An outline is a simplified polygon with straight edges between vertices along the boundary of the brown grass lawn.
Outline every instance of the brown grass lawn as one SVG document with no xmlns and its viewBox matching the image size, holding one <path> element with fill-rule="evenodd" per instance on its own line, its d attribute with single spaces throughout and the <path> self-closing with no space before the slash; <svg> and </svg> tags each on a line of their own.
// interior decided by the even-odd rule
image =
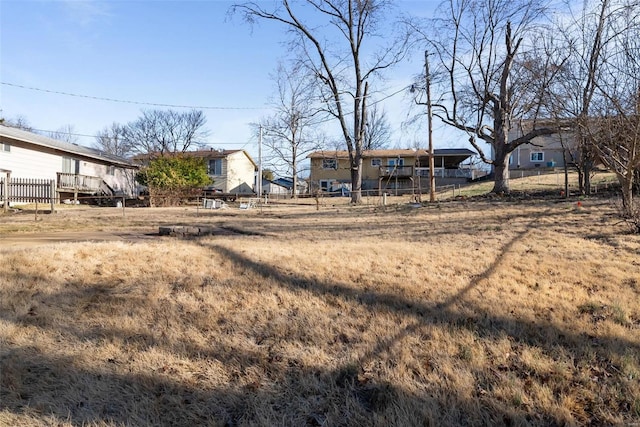
<svg viewBox="0 0 640 427">
<path fill-rule="evenodd" d="M 124 218 L 120 209 L 75 207 L 36 219 L 33 212 L 0 216 L 0 393 L 0 425 L 187 425 L 324 425 L 639 425 L 640 413 L 640 236 L 627 234 L 609 201 L 591 198 L 578 208 L 575 201 L 450 201 L 417 209 L 405 205 L 348 207 L 325 200 L 318 212 L 313 205 L 274 205 L 248 211 L 232 209 L 196 213 L 195 208 L 127 209 Z M 220 235 L 189 239 L 166 237 L 134 238 L 155 231 L 163 224 L 219 226 Z M 25 244 L 19 240 L 33 232 L 82 237 L 77 231 L 90 232 L 91 241 Z M 115 236 L 116 241 L 101 241 L 101 234 Z"/>
</svg>

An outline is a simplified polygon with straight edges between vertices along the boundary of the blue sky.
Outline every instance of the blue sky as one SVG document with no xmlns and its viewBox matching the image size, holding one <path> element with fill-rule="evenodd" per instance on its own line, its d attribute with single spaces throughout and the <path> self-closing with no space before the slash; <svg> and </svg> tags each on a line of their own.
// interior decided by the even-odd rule
<svg viewBox="0 0 640 427">
<path fill-rule="evenodd" d="M 136 119 L 142 110 L 157 107 L 76 97 L 21 88 L 14 85 L 118 100 L 165 104 L 212 107 L 204 110 L 208 118 L 209 144 L 217 148 L 244 148 L 256 157 L 257 146 L 249 125 L 270 114 L 269 100 L 275 90 L 270 76 L 286 53 L 286 35 L 283 26 L 265 22 L 251 28 L 238 17 L 228 17 L 230 1 L 85 1 L 81 0 L 49 1 L 0 0 L 0 82 L 0 97 L 1 116 L 11 119 L 23 115 L 35 129 L 54 130 L 71 124 L 76 134 L 93 135 L 113 122 L 125 123 Z M 423 130 L 403 130 L 402 123 L 406 119 L 411 100 L 401 93 L 382 102 L 394 130 L 392 146 L 409 147 L 416 138 L 426 141 Z M 410 84 L 413 76 L 422 70 L 423 53 L 417 52 L 390 74 L 380 93 L 380 98 Z M 429 15 L 438 2 L 432 1 L 399 1 L 400 10 Z M 448 132 L 436 126 L 436 146 L 465 146 Z M 93 145 L 93 137 L 78 137 L 78 144 Z"/>
</svg>

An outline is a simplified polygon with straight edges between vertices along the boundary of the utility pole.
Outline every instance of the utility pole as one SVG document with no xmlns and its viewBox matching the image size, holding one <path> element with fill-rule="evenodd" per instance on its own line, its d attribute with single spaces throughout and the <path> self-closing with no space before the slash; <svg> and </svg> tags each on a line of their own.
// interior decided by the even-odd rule
<svg viewBox="0 0 640 427">
<path fill-rule="evenodd" d="M 261 124 L 259 127 L 259 145 L 258 150 L 259 148 L 258 155 L 258 175 L 256 183 L 257 194 L 258 198 L 262 198 L 262 152 L 263 128 Z"/>
<path fill-rule="evenodd" d="M 428 125 L 428 139 L 429 161 L 429 172 L 430 202 L 435 202 L 435 177 L 434 170 L 435 166 L 434 161 L 434 154 L 432 134 L 432 123 L 433 119 L 432 114 L 432 107 L 430 85 L 431 80 L 429 66 L 428 57 L 429 53 L 425 49 L 425 77 L 426 85 L 427 103 Z"/>
</svg>

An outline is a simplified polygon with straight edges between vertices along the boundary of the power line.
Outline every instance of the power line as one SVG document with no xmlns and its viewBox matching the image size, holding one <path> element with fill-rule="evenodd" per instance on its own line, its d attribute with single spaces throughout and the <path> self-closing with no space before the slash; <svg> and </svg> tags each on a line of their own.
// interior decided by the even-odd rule
<svg viewBox="0 0 640 427">
<path fill-rule="evenodd" d="M 154 103 L 138 101 L 123 100 L 111 98 L 92 96 L 52 90 L 26 86 L 16 84 L 7 82 L 0 82 L 0 84 L 24 89 L 42 92 L 89 99 L 112 102 L 160 107 L 179 108 L 186 108 L 206 110 L 259 110 L 270 109 L 267 107 L 225 107 L 203 106 L 196 106 L 172 104 Z"/>
<path fill-rule="evenodd" d="M 104 101 L 137 105 L 143 105 L 160 107 L 179 108 L 185 108 L 209 110 L 263 110 L 270 109 L 270 107 L 225 107 L 203 106 L 195 106 L 174 104 L 154 103 L 139 101 L 122 100 L 113 98 L 99 97 L 95 96 L 78 94 L 67 92 L 57 91 L 27 86 L 6 82 L 0 82 L 0 84 L 7 86 L 36 91 L 55 94 Z M 377 104 L 396 95 L 411 86 L 406 86 L 393 93 L 371 103 L 370 106 Z M 327 119 L 317 123 L 324 123 L 333 119 Z"/>
<path fill-rule="evenodd" d="M 193 106 L 172 104 L 152 103 L 136 101 L 122 100 L 111 98 L 100 97 L 70 93 L 20 85 L 7 82 L 0 82 L 0 84 L 24 89 L 75 97 L 104 101 L 129 104 L 176 108 L 208 109 L 211 110 L 260 110 L 269 109 L 269 107 L 222 107 L 200 106 Z M 378 104 L 408 89 L 411 85 L 403 87 L 396 91 L 377 100 L 370 103 L 369 107 Z M 33 131 L 51 133 L 62 133 L 72 136 L 96 138 L 97 135 L 78 134 L 69 132 L 35 129 Z M 245 142 L 227 142 L 218 144 L 208 143 L 203 143 L 203 145 L 242 145 L 242 149 L 252 141 Z M 325 119 L 312 123 L 313 125 L 317 125 L 329 122 L 335 120 L 335 116 L 332 115 Z M 345 115 L 349 115 L 353 113 L 352 111 Z"/>
<path fill-rule="evenodd" d="M 411 87 L 411 85 L 407 85 L 409 86 L 405 86 L 398 90 L 390 94 L 385 96 L 382 98 L 372 102 L 366 106 L 370 106 L 369 107 L 380 103 L 402 92 Z M 335 115 L 330 115 L 330 117 L 314 122 L 310 124 L 315 125 L 326 123 L 334 120 L 338 117 L 333 116 Z M 348 115 L 353 114 L 353 111 L 352 111 L 344 115 Z"/>
<path fill-rule="evenodd" d="M 92 135 L 76 133 L 59 130 L 56 131 L 39 129 L 31 129 L 31 131 L 36 132 L 43 134 L 56 134 L 73 136 L 80 137 L 97 138 L 99 135 Z M 238 145 L 242 145 L 244 146 L 250 143 L 250 142 L 222 142 L 218 143 L 210 142 L 204 142 L 198 143 L 198 145 L 207 146 L 215 146 Z"/>
</svg>

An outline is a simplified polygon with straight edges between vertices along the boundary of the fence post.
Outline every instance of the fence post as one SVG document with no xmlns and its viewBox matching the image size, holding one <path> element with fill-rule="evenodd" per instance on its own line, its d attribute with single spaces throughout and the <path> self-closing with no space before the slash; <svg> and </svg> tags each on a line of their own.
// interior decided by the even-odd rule
<svg viewBox="0 0 640 427">
<path fill-rule="evenodd" d="M 55 213 L 55 203 L 57 198 L 56 195 L 56 182 L 55 180 L 51 180 L 51 182 L 50 186 L 51 186 L 50 190 L 51 214 Z"/>
<path fill-rule="evenodd" d="M 74 175 L 74 205 L 78 203 L 78 193 L 79 181 L 79 177 L 76 173 L 76 175 Z"/>
<path fill-rule="evenodd" d="M 5 175 L 5 179 L 3 184 L 4 188 L 3 190 L 4 198 L 4 209 L 5 213 L 8 212 L 9 206 L 9 186 L 10 174 L 8 171 Z"/>
</svg>

